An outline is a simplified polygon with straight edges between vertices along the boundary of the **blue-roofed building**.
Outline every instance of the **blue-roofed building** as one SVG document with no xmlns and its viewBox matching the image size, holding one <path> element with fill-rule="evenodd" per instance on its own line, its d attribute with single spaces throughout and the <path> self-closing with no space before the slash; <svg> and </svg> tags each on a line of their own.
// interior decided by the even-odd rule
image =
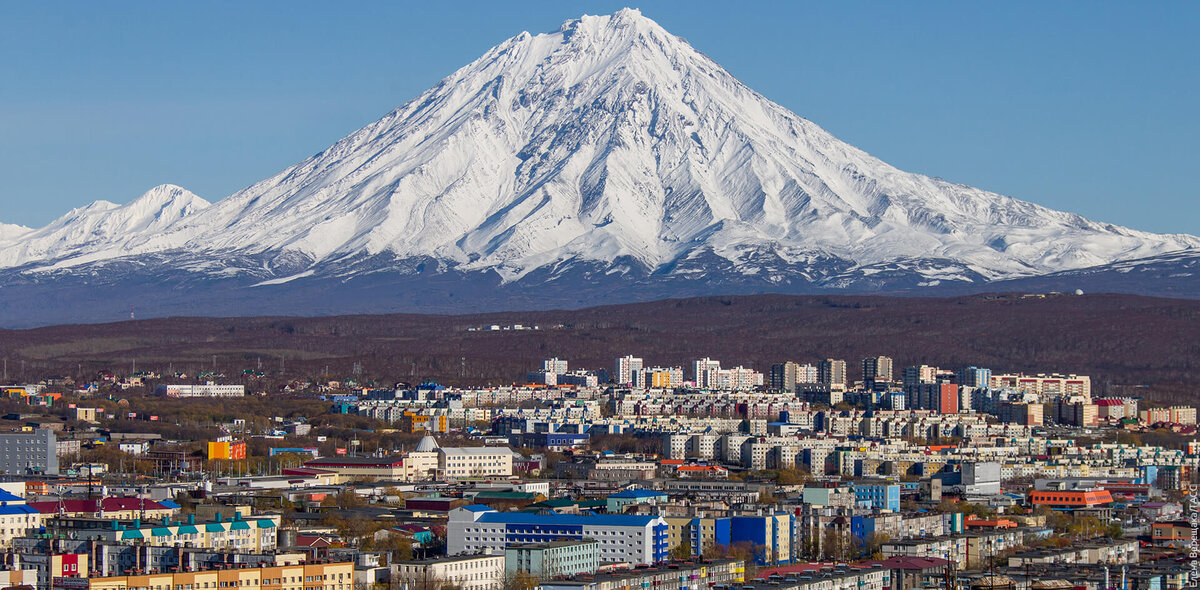
<svg viewBox="0 0 1200 590">
<path fill-rule="evenodd" d="M 591 513 L 577 514 L 498 512 L 486 506 L 470 505 L 450 511 L 447 526 L 447 554 L 452 555 L 483 552 L 487 549 L 497 554 L 514 545 L 550 542 L 560 540 L 595 539 L 598 543 L 599 562 L 628 562 L 632 564 L 649 564 L 666 560 L 668 556 L 667 523 L 657 516 L 595 514 Z"/>
<path fill-rule="evenodd" d="M 44 516 L 37 510 L 26 503 L 25 499 L 6 490 L 0 488 L 0 547 L 10 547 L 13 538 L 38 533 L 42 526 Z"/>
<path fill-rule="evenodd" d="M 652 504 L 656 504 L 660 502 L 665 502 L 668 498 L 667 494 L 659 491 L 643 489 L 631 489 L 612 494 L 607 497 L 607 512 L 615 514 L 619 514 L 623 512 L 625 507 L 631 504 L 647 503 Z"/>
</svg>

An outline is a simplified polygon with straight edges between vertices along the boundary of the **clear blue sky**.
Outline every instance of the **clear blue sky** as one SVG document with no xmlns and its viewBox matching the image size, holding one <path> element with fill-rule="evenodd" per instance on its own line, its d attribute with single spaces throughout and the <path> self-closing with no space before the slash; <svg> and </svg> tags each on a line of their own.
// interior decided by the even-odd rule
<svg viewBox="0 0 1200 590">
<path fill-rule="evenodd" d="M 1104 220 L 1150 231 L 1200 233 L 1199 149 L 1200 53 L 1195 40 L 1200 2 L 814 2 L 742 3 L 714 2 L 365 2 L 10 2 L 0 4 L 0 221 L 41 226 L 71 208 L 100 198 L 125 203 L 158 183 L 177 183 L 213 202 L 310 155 L 407 100 L 495 44 L 523 30 L 543 33 L 582 13 L 610 13 L 629 3 L 710 56 L 753 88 L 844 139 L 903 169 L 929 174 Z"/>
</svg>

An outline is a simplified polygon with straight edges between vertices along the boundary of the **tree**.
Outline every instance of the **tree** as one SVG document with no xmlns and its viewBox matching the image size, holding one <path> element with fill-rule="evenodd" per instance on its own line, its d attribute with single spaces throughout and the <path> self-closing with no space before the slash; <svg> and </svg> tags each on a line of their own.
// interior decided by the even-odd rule
<svg viewBox="0 0 1200 590">
<path fill-rule="evenodd" d="M 673 548 L 670 553 L 670 558 L 674 560 L 686 560 L 692 558 L 692 549 L 690 541 L 684 538 L 683 542 Z"/>
<path fill-rule="evenodd" d="M 757 572 L 757 567 L 759 563 L 768 561 L 766 547 L 763 545 L 754 543 L 750 541 L 740 541 L 732 544 L 723 550 L 724 556 L 730 558 L 740 560 L 745 563 L 745 579 L 752 579 Z"/>
<path fill-rule="evenodd" d="M 503 584 L 503 590 L 533 590 L 539 586 L 541 582 L 540 578 L 524 570 L 518 570 L 511 574 L 506 574 Z"/>
<path fill-rule="evenodd" d="M 793 468 L 784 468 L 777 471 L 776 481 L 780 485 L 801 485 L 811 480 L 811 474 L 804 470 Z"/>
<path fill-rule="evenodd" d="M 882 559 L 882 546 L 890 540 L 890 536 L 885 533 L 873 532 L 868 535 L 864 541 L 864 553 L 872 559 Z"/>
<path fill-rule="evenodd" d="M 849 544 L 844 534 L 832 528 L 826 528 L 822 535 L 821 546 L 823 555 L 828 559 L 841 561 L 846 560 L 849 556 Z"/>
<path fill-rule="evenodd" d="M 321 506 L 326 507 L 334 507 L 342 509 L 357 508 L 364 506 L 366 502 L 352 490 L 345 490 L 333 496 L 327 496 L 321 501 Z"/>
<path fill-rule="evenodd" d="M 366 544 L 366 548 L 378 551 L 387 551 L 391 561 L 404 561 L 414 559 L 413 542 L 411 538 L 406 535 L 393 531 L 380 530 L 373 537 L 369 537 L 369 543 Z"/>
<path fill-rule="evenodd" d="M 1124 533 L 1120 523 L 1116 522 L 1109 522 L 1105 532 L 1105 536 L 1112 539 L 1115 539 L 1123 537 Z"/>
<path fill-rule="evenodd" d="M 460 588 L 444 577 L 430 574 L 428 565 L 425 565 L 422 572 L 415 572 L 403 574 L 394 577 L 392 582 L 395 588 L 407 588 L 410 590 L 454 590 Z"/>
</svg>

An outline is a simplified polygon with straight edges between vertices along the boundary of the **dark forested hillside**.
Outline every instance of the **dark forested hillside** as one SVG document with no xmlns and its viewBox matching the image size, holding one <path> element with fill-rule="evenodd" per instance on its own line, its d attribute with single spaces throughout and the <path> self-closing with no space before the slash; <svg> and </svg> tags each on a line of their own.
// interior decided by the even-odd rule
<svg viewBox="0 0 1200 590">
<path fill-rule="evenodd" d="M 344 378 L 359 361 L 363 376 L 385 383 L 432 378 L 444 383 L 498 384 L 518 381 L 546 357 L 568 358 L 573 368 L 610 369 L 614 358 L 628 353 L 643 357 L 648 365 L 684 365 L 690 378 L 690 361 L 707 355 L 729 366 L 743 364 L 765 371 L 772 362 L 846 358 L 852 379 L 858 376 L 859 359 L 869 355 L 892 355 L 898 365 L 924 363 L 954 368 L 970 363 L 1000 371 L 1090 373 L 1099 392 L 1136 393 L 1155 397 L 1192 396 L 1200 387 L 1200 301 L 1120 295 L 980 295 L 951 298 L 762 295 L 694 298 L 574 310 L 449 316 L 415 315 L 349 316 L 314 318 L 176 318 L 0 331 L 0 353 L 7 359 L 9 380 L 56 374 L 90 374 L 99 369 L 130 371 L 135 360 L 139 369 L 200 371 L 213 365 L 230 374 L 256 368 L 293 377 L 313 377 L 325 371 Z M 494 324 L 537 326 L 538 330 L 470 330 Z"/>
</svg>

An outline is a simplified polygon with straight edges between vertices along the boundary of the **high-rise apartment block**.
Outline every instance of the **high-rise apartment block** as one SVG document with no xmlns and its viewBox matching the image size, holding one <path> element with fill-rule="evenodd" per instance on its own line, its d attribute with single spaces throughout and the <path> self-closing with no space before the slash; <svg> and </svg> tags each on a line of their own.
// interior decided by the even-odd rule
<svg viewBox="0 0 1200 590">
<path fill-rule="evenodd" d="M 682 367 L 673 367 L 669 368 L 657 367 L 635 371 L 634 386 L 644 388 L 678 388 L 683 386 L 684 374 Z"/>
<path fill-rule="evenodd" d="M 616 360 L 614 375 L 615 382 L 619 385 L 630 386 L 634 385 L 635 377 L 635 373 L 639 371 L 643 368 L 643 359 L 637 357 L 629 356 L 621 357 Z"/>
<path fill-rule="evenodd" d="M 864 384 L 876 381 L 891 381 L 893 377 L 893 361 L 890 357 L 882 356 L 865 358 L 862 362 L 863 378 Z"/>
<path fill-rule="evenodd" d="M 963 387 L 971 387 L 982 388 L 990 386 L 991 378 L 991 369 L 972 366 L 960 369 L 957 373 L 957 384 Z"/>
<path fill-rule="evenodd" d="M 932 410 L 941 414 L 959 414 L 959 389 L 956 384 L 948 383 L 931 383 L 918 385 L 910 390 L 910 395 L 915 392 L 916 405 L 912 408 Z"/>
<path fill-rule="evenodd" d="M 720 371 L 720 362 L 706 357 L 694 362 L 694 374 L 696 387 L 702 389 L 712 389 L 716 388 L 716 383 L 717 375 Z"/>
<path fill-rule="evenodd" d="M 832 388 L 844 388 L 847 382 L 846 369 L 846 364 L 844 360 L 830 359 L 826 359 L 819 364 L 818 369 L 818 382 L 828 385 Z"/>
</svg>

